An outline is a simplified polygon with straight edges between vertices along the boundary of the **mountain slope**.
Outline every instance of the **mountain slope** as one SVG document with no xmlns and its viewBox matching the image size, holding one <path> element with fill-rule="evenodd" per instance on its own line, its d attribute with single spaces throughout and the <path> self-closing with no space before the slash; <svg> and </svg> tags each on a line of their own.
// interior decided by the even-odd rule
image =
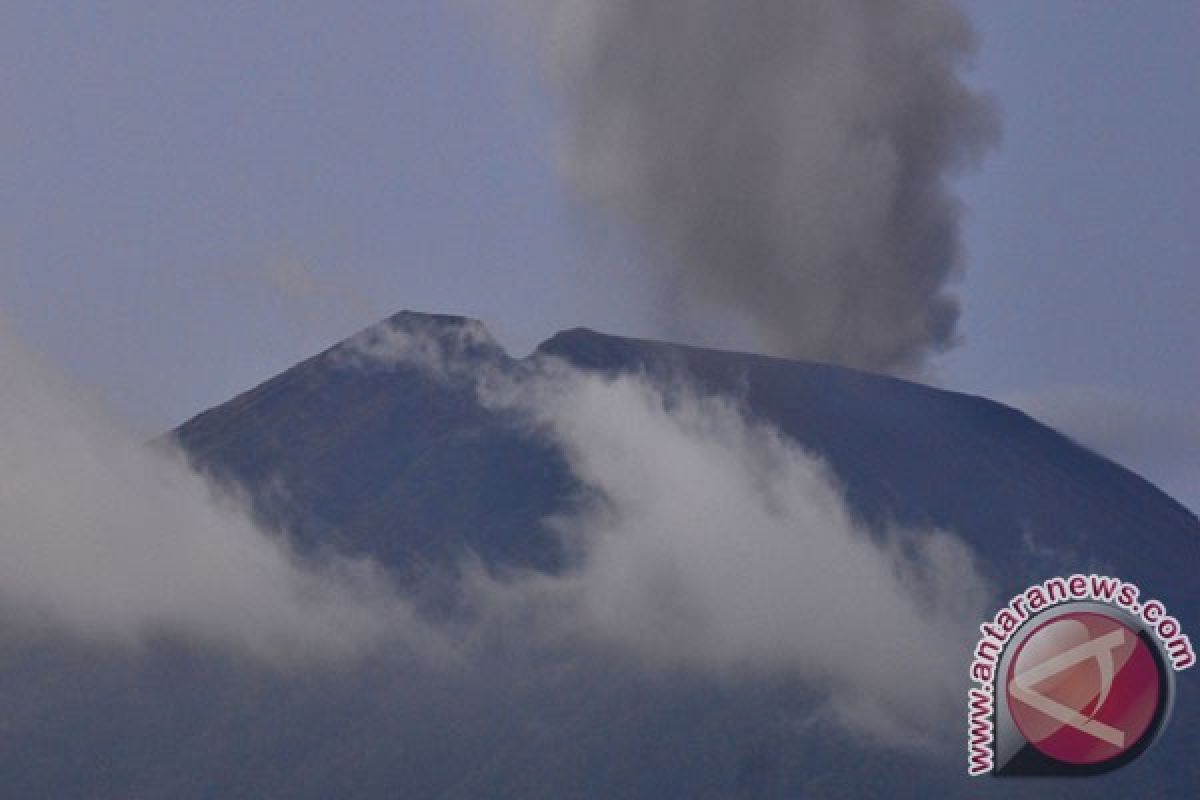
<svg viewBox="0 0 1200 800">
<path fill-rule="evenodd" d="M 1051 575 L 1094 570 L 1137 581 L 1185 620 L 1200 619 L 1194 571 L 1200 560 L 1200 521 L 1150 483 L 1013 409 L 988 400 L 832 366 L 615 337 L 577 328 L 551 337 L 523 362 L 554 357 L 584 371 L 641 373 L 663 382 L 685 381 L 703 393 L 735 396 L 750 416 L 770 423 L 829 463 L 855 512 L 871 523 L 950 529 L 969 543 L 996 593 L 995 602 Z M 373 555 L 404 575 L 445 566 L 469 550 L 490 564 L 559 570 L 564 555 L 543 520 L 572 507 L 578 487 L 560 453 L 506 412 L 481 407 L 468 380 L 447 379 L 403 360 L 370 366 L 347 358 L 346 342 L 180 427 L 174 436 L 199 465 L 222 478 L 249 488 L 263 516 L 290 529 L 310 545 L 334 540 L 341 549 Z M 596 702 L 576 697 L 551 711 L 553 739 L 516 737 L 466 768 L 446 797 L 558 795 L 586 785 L 599 795 L 876 796 L 894 772 L 908 774 L 905 792 L 974 795 L 997 787 L 961 781 L 957 752 L 944 754 L 936 771 L 920 760 L 876 751 L 869 769 L 857 767 L 838 737 L 794 751 L 788 737 L 765 733 L 761 723 L 786 709 L 804 715 L 801 689 L 717 691 L 712 685 L 630 687 L 628 676 L 613 683 L 590 673 L 543 689 L 552 694 L 583 686 L 594 687 Z M 1154 784 L 1171 793 L 1200 782 L 1184 732 L 1197 717 L 1197 680 L 1183 673 L 1173 734 L 1148 758 L 1105 780 L 1105 790 L 1118 797 Z M 439 336 L 475 322 L 401 312 L 373 329 Z M 524 365 L 487 341 L 465 359 L 468 374 L 486 368 L 510 375 Z M 1035 796 L 1070 795 L 1071 786 L 1029 785 Z M 624 765 L 619 780 L 608 773 L 611 764 Z"/>
<path fill-rule="evenodd" d="M 1200 522 L 1150 484 L 1017 412 L 987 400 L 839 368 L 569 330 L 551 338 L 527 359 L 513 360 L 493 343 L 462 318 L 401 313 L 184 424 L 171 434 L 199 468 L 246 491 L 258 516 L 287 530 L 302 547 L 370 554 L 404 580 L 433 577 L 471 552 L 487 565 L 557 572 L 567 563 L 562 543 L 544 520 L 576 506 L 581 489 L 563 454 L 517 414 L 480 404 L 471 381 L 482 372 L 513 376 L 539 359 L 558 358 L 584 371 L 635 372 L 739 399 L 747 414 L 772 424 L 829 463 L 855 512 L 868 521 L 949 529 L 970 543 L 997 601 L 1055 573 L 1097 568 L 1142 583 L 1187 624 L 1200 619 L 1195 573 L 1200 553 Z M 273 671 L 167 639 L 136 654 L 42 641 L 0 656 L 0 772 L 14 797 L 598 797 L 657 798 L 1078 796 L 1079 783 L 968 781 L 958 724 L 934 750 L 875 747 L 829 722 L 818 689 L 792 676 L 729 680 L 681 670 L 638 670 L 600 648 L 567 654 L 554 646 L 513 653 L 499 643 L 467 665 L 430 671 L 402 652 L 387 652 L 329 671 Z M 1193 671 L 1179 675 L 1179 702 L 1165 739 L 1137 763 L 1085 786 L 1095 796 L 1190 796 L 1200 781 L 1190 739 L 1200 693 Z M 399 360 L 362 343 L 406 341 L 408 333 L 451 342 L 457 366 L 450 371 L 418 347 Z"/>
<path fill-rule="evenodd" d="M 735 395 L 753 416 L 766 420 L 829 462 L 855 510 L 869 520 L 952 529 L 969 540 L 993 575 L 1011 585 L 1053 569 L 1107 568 L 1150 586 L 1185 586 L 1173 567 L 1200 561 L 1200 521 L 1146 481 L 1026 416 L 992 401 L 842 368 L 622 338 L 578 329 L 552 336 L 530 358 L 554 356 L 585 370 L 649 372 L 668 379 L 683 377 L 709 392 Z M 540 521 L 569 504 L 574 486 L 561 456 L 503 413 L 480 407 L 468 382 L 440 380 L 409 364 L 369 369 L 346 365 L 345 342 L 181 426 L 173 435 L 200 467 L 249 489 L 263 514 L 309 543 L 336 541 L 339 546 L 375 556 L 400 569 L 415 559 L 442 565 L 468 548 L 489 561 L 554 569 L 562 555 Z M 447 330 L 466 323 L 460 318 L 401 313 L 380 325 L 402 329 Z M 518 364 L 494 346 L 472 355 L 473 363 L 510 371 Z"/>
</svg>

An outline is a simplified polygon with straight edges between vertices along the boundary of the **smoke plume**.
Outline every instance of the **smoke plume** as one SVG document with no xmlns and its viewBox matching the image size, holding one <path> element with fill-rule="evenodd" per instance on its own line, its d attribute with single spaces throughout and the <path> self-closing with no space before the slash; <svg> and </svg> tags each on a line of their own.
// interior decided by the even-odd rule
<svg viewBox="0 0 1200 800">
<path fill-rule="evenodd" d="M 991 102 L 964 84 L 961 74 L 976 42 L 964 13 L 942 0 L 527 0 L 546 35 L 550 68 L 569 110 L 561 151 L 563 170 L 581 193 L 631 223 L 649 247 L 661 280 L 701 305 L 733 312 L 750 323 L 770 353 L 878 370 L 907 371 L 955 343 L 958 304 L 946 287 L 963 266 L 959 202 L 948 182 L 954 173 L 977 162 L 999 136 L 998 116 Z"/>
</svg>

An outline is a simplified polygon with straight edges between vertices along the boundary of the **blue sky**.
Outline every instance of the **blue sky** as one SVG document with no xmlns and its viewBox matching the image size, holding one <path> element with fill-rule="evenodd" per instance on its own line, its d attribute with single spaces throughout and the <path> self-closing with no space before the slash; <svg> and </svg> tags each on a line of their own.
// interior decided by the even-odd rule
<svg viewBox="0 0 1200 800">
<path fill-rule="evenodd" d="M 522 353 L 558 329 L 582 324 L 617 333 L 672 338 L 658 294 L 645 288 L 635 248 L 580 206 L 555 172 L 551 146 L 559 117 L 515 26 L 498 25 L 473 3 L 232 3 L 221 0 L 200 5 L 5 3 L 0 19 L 0 306 L 28 342 L 119 410 L 135 428 L 152 434 L 224 399 L 384 315 L 403 308 L 479 316 L 513 352 Z M 1013 402 L 1143 472 L 1194 508 L 1200 507 L 1200 366 L 1195 344 L 1200 328 L 1200 99 L 1194 85 L 1200 70 L 1200 8 L 1193 3 L 973 2 L 964 3 L 982 38 L 972 84 L 996 95 L 1005 116 L 1005 139 L 979 172 L 959 180 L 967 208 L 968 270 L 956 288 L 964 303 L 961 346 L 934 363 L 938 384 Z M 704 344 L 752 347 L 737 331 L 716 321 Z"/>
</svg>

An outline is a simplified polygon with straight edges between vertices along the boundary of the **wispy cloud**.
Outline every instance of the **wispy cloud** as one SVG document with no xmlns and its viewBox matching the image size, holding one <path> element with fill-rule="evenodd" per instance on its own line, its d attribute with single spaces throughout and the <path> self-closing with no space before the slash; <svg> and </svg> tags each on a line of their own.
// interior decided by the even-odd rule
<svg viewBox="0 0 1200 800">
<path fill-rule="evenodd" d="M 355 368 L 384 368 L 402 365 L 421 371 L 439 380 L 474 378 L 481 365 L 472 360 L 475 355 L 500 353 L 499 347 L 485 327 L 479 321 L 462 319 L 450 324 L 420 315 L 405 315 L 402 322 L 387 321 L 370 327 L 347 339 L 334 351 L 333 356 L 339 365 Z"/>
</svg>

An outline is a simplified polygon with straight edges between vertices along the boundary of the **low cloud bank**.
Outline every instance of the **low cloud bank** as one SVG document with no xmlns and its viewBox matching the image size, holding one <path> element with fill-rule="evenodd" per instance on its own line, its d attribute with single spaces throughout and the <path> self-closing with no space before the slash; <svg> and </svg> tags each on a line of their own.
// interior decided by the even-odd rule
<svg viewBox="0 0 1200 800">
<path fill-rule="evenodd" d="M 366 560 L 300 559 L 282 536 L 256 528 L 237 499 L 213 489 L 176 454 L 151 451 L 123 433 L 9 336 L 0 337 L 0 369 L 6 377 L 0 408 L 0 605 L 8 626 L 104 641 L 137 642 L 160 635 L 181 638 L 291 664 L 356 657 L 383 644 L 426 661 L 450 653 L 467 666 L 489 641 L 537 664 L 539 652 L 610 652 L 637 671 L 683 670 L 716 682 L 796 681 L 826 701 L 816 713 L 882 743 L 909 746 L 934 740 L 955 712 L 966 649 L 983 608 L 982 581 L 963 542 L 941 531 L 870 531 L 855 519 L 827 465 L 768 424 L 750 418 L 736 402 L 640 375 L 611 376 L 579 371 L 554 358 L 534 358 L 510 369 L 464 362 L 464 351 L 486 344 L 486 332 L 473 328 L 432 337 L 421 331 L 378 332 L 341 355 L 343 369 L 415 367 L 437 378 L 474 376 L 480 402 L 509 416 L 560 448 L 581 488 L 581 504 L 571 512 L 548 521 L 568 547 L 570 566 L 560 574 L 492 572 L 480 565 L 463 567 L 460 586 L 468 617 L 436 624 L 422 619 L 378 567 Z"/>
</svg>

